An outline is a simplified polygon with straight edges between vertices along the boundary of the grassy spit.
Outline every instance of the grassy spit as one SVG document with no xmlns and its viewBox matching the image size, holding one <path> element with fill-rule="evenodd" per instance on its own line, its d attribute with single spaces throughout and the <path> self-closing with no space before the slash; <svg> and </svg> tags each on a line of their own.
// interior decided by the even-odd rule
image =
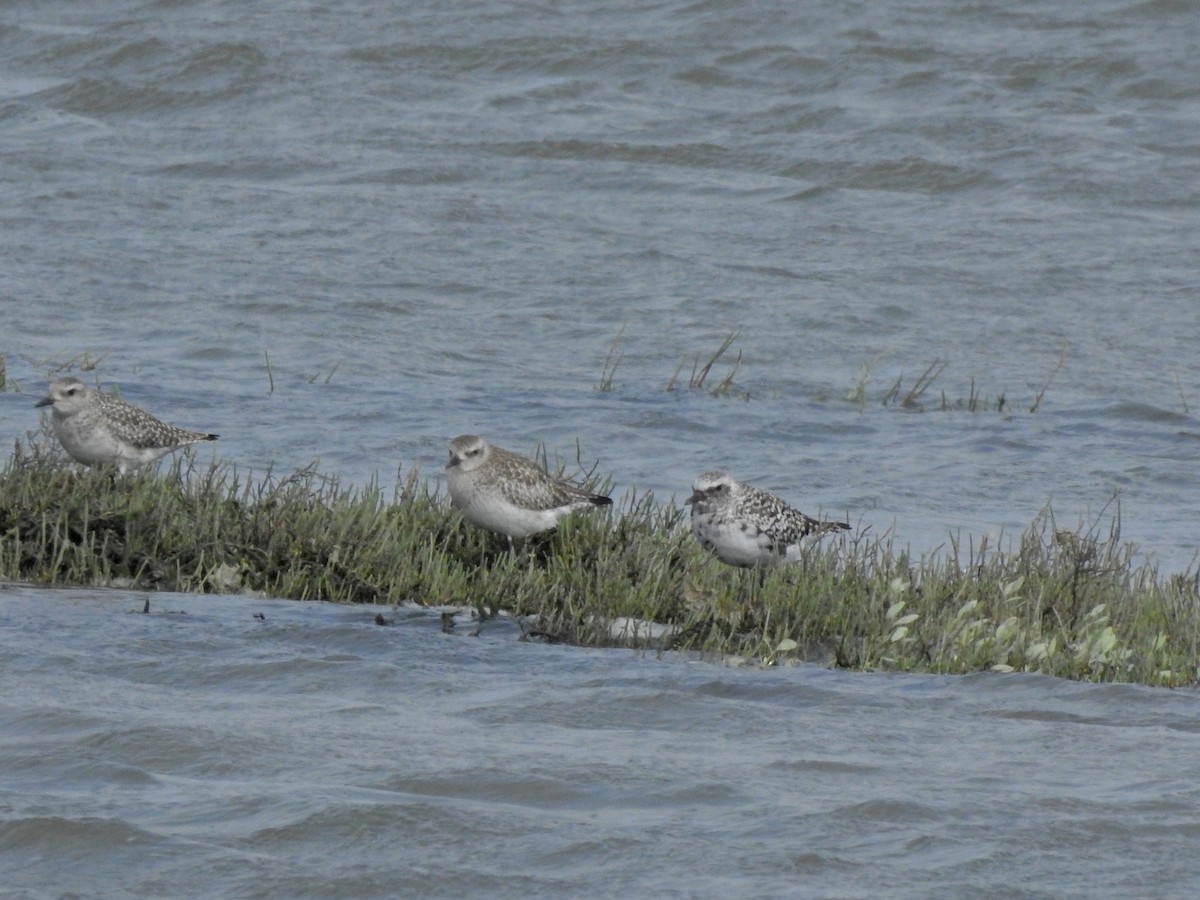
<svg viewBox="0 0 1200 900">
<path fill-rule="evenodd" d="M 428 484 L 410 476 L 389 497 L 375 484 L 349 489 L 314 468 L 252 481 L 224 464 L 197 471 L 190 456 L 180 455 L 169 470 L 118 477 L 109 471 L 80 469 L 19 444 L 0 476 L 0 577 L 33 582 L 201 592 L 255 592 L 278 597 L 387 604 L 459 605 L 528 616 L 530 634 L 580 644 L 695 650 L 765 664 L 812 660 L 850 668 L 951 673 L 1030 670 L 1073 679 L 1123 681 L 1172 686 L 1200 682 L 1200 599 L 1196 574 L 1168 576 L 1132 562 L 1134 547 L 1120 542 L 1116 516 L 1105 534 L 1062 531 L 1046 510 L 1008 551 L 952 544 L 942 553 L 914 559 L 885 538 L 863 535 L 828 538 L 810 549 L 801 565 L 765 574 L 736 570 L 711 559 L 692 540 L 683 511 L 645 494 L 627 493 L 608 514 L 568 519 L 558 533 L 509 552 L 503 540 L 468 526 Z M 616 636 L 612 625 L 624 617 L 641 624 Z M 666 623 L 652 635 L 647 623 Z"/>
</svg>

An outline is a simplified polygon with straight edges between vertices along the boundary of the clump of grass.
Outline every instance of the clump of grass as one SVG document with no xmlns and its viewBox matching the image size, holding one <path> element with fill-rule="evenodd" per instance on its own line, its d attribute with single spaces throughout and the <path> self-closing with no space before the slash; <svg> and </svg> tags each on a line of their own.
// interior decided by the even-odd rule
<svg viewBox="0 0 1200 900">
<path fill-rule="evenodd" d="M 65 359 L 57 358 L 51 358 L 41 362 L 37 367 L 46 369 L 50 377 L 61 373 L 70 371 L 91 372 L 96 370 L 108 354 L 93 357 L 90 351 L 84 351 Z"/>
<path fill-rule="evenodd" d="M 921 400 L 927 390 L 946 367 L 948 363 L 934 360 L 919 378 L 914 383 L 910 389 L 901 396 L 902 375 L 898 377 L 891 390 L 884 395 L 881 400 L 882 405 L 896 404 L 898 400 L 900 406 L 905 409 L 923 409 L 924 405 Z"/>
<path fill-rule="evenodd" d="M 994 411 L 1000 413 L 1010 412 L 1011 408 L 1007 395 L 1003 392 L 991 400 L 978 391 L 973 377 L 970 381 L 967 396 L 953 399 L 942 390 L 938 401 L 927 400 L 926 396 L 933 384 L 949 365 L 947 361 L 934 359 L 908 388 L 904 388 L 904 374 L 900 374 L 890 388 L 877 397 L 881 406 L 895 406 L 905 410 L 922 411 L 937 409 L 944 411 L 959 410 L 974 412 Z M 876 357 L 861 366 L 858 381 L 844 396 L 847 401 L 864 409 L 869 399 L 867 386 L 872 370 L 881 357 Z M 1062 343 L 1056 362 L 1045 382 L 1032 399 L 1028 411 L 1033 414 L 1040 409 L 1047 391 L 1066 361 L 1067 345 Z"/>
<path fill-rule="evenodd" d="M 624 357 L 624 352 L 620 349 L 626 326 L 622 325 L 614 338 L 607 355 L 600 379 L 595 388 L 598 392 L 606 393 L 612 391 L 615 374 L 617 368 Z"/>
<path fill-rule="evenodd" d="M 1041 405 L 1045 394 L 1053 380 L 1066 363 L 1067 352 L 1069 348 L 1069 344 L 1064 339 L 1059 346 L 1059 355 L 1056 364 L 1052 369 L 1045 383 L 1036 395 L 1029 411 L 1032 413 L 1037 412 Z"/>
<path fill-rule="evenodd" d="M 1032 523 L 1013 552 L 990 551 L 986 545 L 914 561 L 885 539 L 871 543 L 852 536 L 809 551 L 801 566 L 772 573 L 763 581 L 756 604 L 728 608 L 729 594 L 718 589 L 708 598 L 716 611 L 698 646 L 774 663 L 793 658 L 826 661 L 842 667 L 950 673 L 1025 671 L 1085 680 L 1132 681 L 1160 685 L 1192 684 L 1200 680 L 1200 596 L 1195 573 L 1163 579 L 1151 565 L 1134 566 L 1135 548 L 1119 540 L 1119 515 L 1107 535 L 1058 529 L 1048 508 Z"/>
<path fill-rule="evenodd" d="M 333 376 L 340 367 L 340 361 L 335 363 L 329 371 L 322 377 L 321 371 L 316 372 L 309 378 L 308 383 L 313 384 L 319 380 L 323 384 L 329 384 Z"/>
<path fill-rule="evenodd" d="M 1003 392 L 993 400 L 989 400 L 978 391 L 974 379 L 970 380 L 969 389 L 966 398 L 951 399 L 944 390 L 940 392 L 940 402 L 930 403 L 925 400 L 925 395 L 934 382 L 948 366 L 948 362 L 935 359 L 922 373 L 907 390 L 903 390 L 903 374 L 899 375 L 891 388 L 879 398 L 882 406 L 894 405 L 906 410 L 923 411 L 934 408 L 944 411 L 961 410 L 972 412 L 981 412 L 993 409 L 997 412 L 1004 413 L 1007 406 L 1007 397 Z"/>
<path fill-rule="evenodd" d="M 844 399 L 858 406 L 860 410 L 865 408 L 868 401 L 867 384 L 875 365 L 883 358 L 883 354 L 879 354 L 871 359 L 863 362 L 860 366 L 858 379 L 853 387 L 847 393 Z"/>
<path fill-rule="evenodd" d="M 708 387 L 708 380 L 714 366 L 728 352 L 740 333 L 735 331 L 728 334 L 719 347 L 703 362 L 698 359 L 693 362 L 690 376 L 687 381 L 687 389 L 692 390 L 705 390 L 714 396 L 720 397 L 730 395 L 735 389 L 734 379 L 740 366 L 742 356 L 739 350 L 729 371 L 712 387 Z M 595 384 L 595 391 L 603 393 L 612 392 L 616 370 L 624 359 L 624 354 L 621 348 L 627 326 L 622 325 L 609 348 L 599 381 Z M 668 380 L 664 390 L 669 392 L 680 388 L 680 376 L 686 363 L 682 361 Z"/>
<path fill-rule="evenodd" d="M 707 379 L 714 366 L 729 349 L 740 335 L 740 331 L 734 331 L 729 333 L 714 353 L 702 365 L 698 359 L 693 364 L 691 375 L 688 381 L 688 388 L 692 390 L 704 390 Z M 734 385 L 733 379 L 740 365 L 742 356 L 740 350 L 728 373 L 709 392 L 715 396 L 726 396 L 732 392 Z M 684 365 L 682 361 L 669 380 L 665 388 L 668 392 L 675 390 Z"/>
<path fill-rule="evenodd" d="M 731 569 L 708 556 L 691 537 L 681 510 L 646 493 L 627 492 L 610 511 L 568 518 L 556 533 L 527 541 L 510 551 L 505 539 L 471 527 L 413 471 L 388 494 L 376 481 L 355 489 L 310 466 L 293 473 L 250 478 L 223 464 L 197 470 L 192 455 L 179 453 L 169 468 L 126 475 L 72 467 L 30 443 L 19 443 L 0 477 L 0 577 L 52 584 L 103 585 L 200 592 L 241 592 L 304 599 L 476 608 L 484 616 L 503 610 L 521 617 L 530 638 L 594 645 L 629 645 L 658 650 L 684 650 L 766 665 L 805 660 L 850 668 L 953 673 L 1028 671 L 1070 678 L 1174 685 L 1200 683 L 1200 575 L 1191 572 L 1164 578 L 1151 566 L 1134 564 L 1135 548 L 1121 541 L 1119 511 L 1085 529 L 1060 528 L 1047 508 L 1009 550 L 954 540 L 948 550 L 917 558 L 869 532 L 833 537 L 805 550 L 801 564 L 764 573 Z M 604 481 L 585 467 L 576 461 L 593 485 Z"/>
</svg>

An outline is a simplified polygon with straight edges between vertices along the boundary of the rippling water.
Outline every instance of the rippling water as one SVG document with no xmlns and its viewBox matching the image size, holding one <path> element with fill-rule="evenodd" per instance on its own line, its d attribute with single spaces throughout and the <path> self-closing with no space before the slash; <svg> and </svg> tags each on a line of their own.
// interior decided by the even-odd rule
<svg viewBox="0 0 1200 900">
<path fill-rule="evenodd" d="M 1195 237 L 1200 220 L 1200 77 L 1195 9 L 1178 0 L 905 4 L 738 2 L 583 4 L 60 3 L 38 0 L 0 9 L 0 304 L 10 393 L 0 393 L 4 441 L 37 425 L 33 404 L 51 367 L 86 353 L 100 379 L 175 423 L 221 432 L 217 457 L 258 473 L 313 461 L 353 483 L 416 466 L 437 477 L 449 436 L 474 430 L 518 451 L 535 445 L 613 473 L 618 487 L 679 493 L 700 470 L 722 465 L 812 510 L 834 511 L 928 553 L 955 535 L 1013 535 L 1050 501 L 1061 524 L 1092 523 L 1118 492 L 1123 534 L 1169 571 L 1195 559 L 1200 388 Z M 705 666 L 519 645 L 503 632 L 474 641 L 442 639 L 426 617 L 376 631 L 363 610 L 269 607 L 268 624 L 245 620 L 253 604 L 187 598 L 188 617 L 121 615 L 133 600 L 6 592 L 6 655 L 5 843 L 49 884 L 82 892 L 88 866 L 133 893 L 174 893 L 198 883 L 237 893 L 615 891 L 782 893 L 799 884 L 827 893 L 1086 892 L 1091 884 L 1164 894 L 1194 883 L 1184 841 L 1196 810 L 1184 762 L 1192 697 L 1030 680 L 862 678 L 810 670 L 738 674 Z M 730 396 L 664 388 L 680 363 L 685 377 L 734 330 L 741 359 Z M 900 380 L 902 396 L 933 361 L 948 364 L 915 410 L 879 401 Z M 595 390 L 619 329 L 625 328 L 612 392 Z M 1004 413 L 949 409 L 976 390 Z"/>
<path fill-rule="evenodd" d="M 809 4 L 719 2 L 533 6 L 484 2 L 431 9 L 358 4 L 13 4 L 0 15 L 0 150 L 3 154 L 5 351 L 21 394 L 4 399 L 10 435 L 36 422 L 28 407 L 50 365 L 84 352 L 101 359 L 98 377 L 177 421 L 222 432 L 221 457 L 258 471 L 320 461 L 353 482 L 413 465 L 438 475 L 447 438 L 469 429 L 523 451 L 539 442 L 573 460 L 575 442 L 623 487 L 681 492 L 699 470 L 723 465 L 806 506 L 835 510 L 926 552 L 958 530 L 1014 533 L 1049 500 L 1065 520 L 1090 522 L 1119 490 L 1125 535 L 1171 570 L 1193 562 L 1200 365 L 1196 362 L 1200 79 L 1192 11 L 1183 3 Z M 681 362 L 684 377 L 733 330 L 742 356 L 733 397 L 663 390 Z M 905 392 L 935 359 L 949 364 L 923 400 L 935 408 L 979 393 L 1012 413 L 908 412 L 878 402 L 899 378 Z M 596 392 L 611 341 L 626 327 L 612 393 Z M 866 404 L 846 402 L 865 372 Z"/>
<path fill-rule="evenodd" d="M 1193 896 L 1200 887 L 1200 866 L 1193 851 L 1200 811 L 1200 702 L 1194 692 L 1071 683 L 1026 676 L 930 677 L 866 675 L 820 669 L 732 670 L 707 662 L 521 643 L 505 621 L 443 635 L 436 610 L 399 610 L 388 627 L 374 625 L 377 607 L 153 594 L 148 615 L 139 594 L 6 588 L 0 595 L 4 636 L 0 657 L 0 870 L 32 895 L 229 896 L 964 896 Z"/>
</svg>

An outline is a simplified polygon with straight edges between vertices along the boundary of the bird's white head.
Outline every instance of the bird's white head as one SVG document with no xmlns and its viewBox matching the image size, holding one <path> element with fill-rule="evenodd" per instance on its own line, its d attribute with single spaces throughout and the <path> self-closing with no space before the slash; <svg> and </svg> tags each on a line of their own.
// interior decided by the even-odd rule
<svg viewBox="0 0 1200 900">
<path fill-rule="evenodd" d="M 447 470 L 457 467 L 464 472 L 469 472 L 484 464 L 488 456 L 490 449 L 488 442 L 478 435 L 466 434 L 455 438 L 448 444 L 449 454 L 449 459 L 446 465 Z"/>
<path fill-rule="evenodd" d="M 70 416 L 84 409 L 88 403 L 90 389 L 78 378 L 69 376 L 55 379 L 50 383 L 47 395 L 35 404 L 35 407 L 53 406 L 55 413 L 61 416 Z"/>
</svg>

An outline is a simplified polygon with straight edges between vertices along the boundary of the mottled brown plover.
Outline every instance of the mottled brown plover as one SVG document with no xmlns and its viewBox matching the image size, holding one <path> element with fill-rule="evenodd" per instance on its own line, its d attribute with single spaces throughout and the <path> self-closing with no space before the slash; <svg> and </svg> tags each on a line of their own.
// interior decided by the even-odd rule
<svg viewBox="0 0 1200 900">
<path fill-rule="evenodd" d="M 76 377 L 55 378 L 49 385 L 48 395 L 37 403 L 36 407 L 52 406 L 51 424 L 55 435 L 72 459 L 89 466 L 115 464 L 121 472 L 153 462 L 179 447 L 196 442 L 217 440 L 217 434 L 186 430 L 165 423 L 138 407 L 113 394 L 89 387 Z"/>
<path fill-rule="evenodd" d="M 555 528 L 560 519 L 572 511 L 612 505 L 612 500 L 550 475 L 530 459 L 492 445 L 480 436 L 467 434 L 456 437 L 449 443 L 449 460 L 446 465 L 447 483 L 452 504 L 461 511 L 466 519 L 481 528 L 518 539 Z"/>
</svg>

